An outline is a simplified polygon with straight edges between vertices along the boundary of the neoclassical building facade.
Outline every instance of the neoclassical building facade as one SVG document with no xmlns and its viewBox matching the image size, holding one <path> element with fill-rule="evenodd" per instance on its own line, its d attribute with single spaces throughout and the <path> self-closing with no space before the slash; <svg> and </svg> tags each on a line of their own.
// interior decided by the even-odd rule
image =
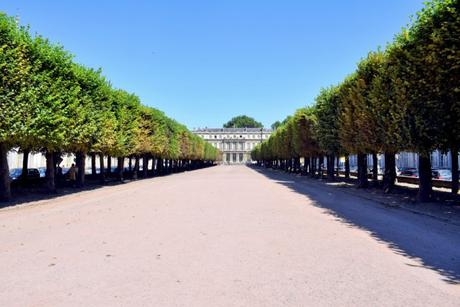
<svg viewBox="0 0 460 307">
<path fill-rule="evenodd" d="M 269 138 L 272 132 L 272 129 L 258 128 L 206 128 L 202 129 L 197 129 L 192 132 L 201 137 L 209 143 L 220 150 L 222 153 L 222 161 L 226 164 L 243 164 L 251 161 L 251 151 L 256 145 Z"/>
</svg>

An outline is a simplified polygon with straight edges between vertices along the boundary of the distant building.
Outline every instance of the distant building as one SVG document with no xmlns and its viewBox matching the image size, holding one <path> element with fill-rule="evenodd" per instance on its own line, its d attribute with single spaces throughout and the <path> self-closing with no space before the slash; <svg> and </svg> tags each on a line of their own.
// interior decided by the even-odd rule
<svg viewBox="0 0 460 307">
<path fill-rule="evenodd" d="M 263 128 L 207 128 L 203 129 L 198 129 L 191 132 L 201 137 L 206 141 L 218 149 L 223 153 L 222 160 L 224 164 L 240 164 L 252 161 L 251 160 L 251 152 L 254 147 L 270 137 L 272 130 Z"/>
</svg>

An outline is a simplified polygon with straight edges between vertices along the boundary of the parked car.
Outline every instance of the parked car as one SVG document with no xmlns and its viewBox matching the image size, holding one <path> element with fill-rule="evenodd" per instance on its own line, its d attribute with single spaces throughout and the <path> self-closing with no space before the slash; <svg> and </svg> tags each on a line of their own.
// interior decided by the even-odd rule
<svg viewBox="0 0 460 307">
<path fill-rule="evenodd" d="M 447 169 L 433 169 L 432 172 L 432 178 L 434 179 L 447 181 L 451 181 L 452 179 L 452 174 L 451 170 Z"/>
<path fill-rule="evenodd" d="M 400 171 L 399 176 L 403 176 L 410 177 L 418 178 L 419 177 L 418 170 L 414 168 L 401 168 Z"/>
<path fill-rule="evenodd" d="M 10 169 L 9 171 L 9 175 L 12 181 L 15 181 L 19 179 L 22 173 L 22 169 L 20 168 L 13 168 L 15 169 Z"/>
<path fill-rule="evenodd" d="M 31 168 L 27 169 L 27 180 L 33 180 L 40 179 L 40 173 L 38 169 L 34 168 Z M 20 168 L 16 168 L 11 170 L 10 171 L 10 177 L 12 181 L 17 181 L 21 179 L 22 177 L 22 169 Z"/>
</svg>

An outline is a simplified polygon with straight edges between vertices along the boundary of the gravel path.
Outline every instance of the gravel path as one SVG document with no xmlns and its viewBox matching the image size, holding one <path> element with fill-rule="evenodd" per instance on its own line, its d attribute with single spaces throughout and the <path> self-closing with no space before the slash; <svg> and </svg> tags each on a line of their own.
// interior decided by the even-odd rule
<svg viewBox="0 0 460 307">
<path fill-rule="evenodd" d="M 242 166 L 221 166 L 202 170 L 146 180 L 79 193 L 33 204 L 0 210 L 0 306 L 332 306 L 460 306 L 460 227 L 396 209 L 390 209 L 319 183 L 306 183 L 289 176 L 267 171 L 258 171 Z"/>
</svg>

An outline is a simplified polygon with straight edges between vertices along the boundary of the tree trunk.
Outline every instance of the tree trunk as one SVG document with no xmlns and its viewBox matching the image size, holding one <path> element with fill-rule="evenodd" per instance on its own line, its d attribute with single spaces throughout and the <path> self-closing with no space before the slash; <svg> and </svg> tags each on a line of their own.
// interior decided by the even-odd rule
<svg viewBox="0 0 460 307">
<path fill-rule="evenodd" d="M 77 152 L 76 155 L 76 165 L 78 170 L 77 172 L 77 176 L 76 181 L 77 187 L 83 187 L 85 183 L 85 162 L 86 158 L 85 153 L 81 152 Z"/>
<path fill-rule="evenodd" d="M 323 179 L 323 168 L 324 160 L 324 156 L 321 155 L 319 158 L 318 164 L 319 176 L 320 179 Z"/>
<path fill-rule="evenodd" d="M 368 183 L 367 164 L 367 155 L 365 154 L 358 154 L 358 188 L 366 188 L 368 187 Z"/>
<path fill-rule="evenodd" d="M 384 193 L 390 193 L 393 189 L 395 185 L 396 175 L 396 168 L 395 155 L 396 154 L 392 153 L 385 152 L 384 156 L 385 164 L 385 170 L 383 183 L 383 187 Z"/>
<path fill-rule="evenodd" d="M 156 161 L 156 167 L 157 173 L 158 175 L 162 175 L 162 165 L 163 161 L 162 163 L 163 160 L 161 158 L 157 158 Z"/>
<path fill-rule="evenodd" d="M 374 186 L 378 187 L 378 157 L 376 153 L 374 153 L 372 154 L 373 168 L 372 177 Z"/>
<path fill-rule="evenodd" d="M 309 173 L 310 165 L 310 158 L 304 157 L 304 166 L 302 174 L 305 175 L 307 175 Z"/>
<path fill-rule="evenodd" d="M 431 200 L 432 196 L 432 181 L 431 162 L 429 154 L 419 154 L 419 185 L 418 200 L 421 202 L 427 202 Z"/>
<path fill-rule="evenodd" d="M 317 159 L 316 157 L 312 157 L 311 160 L 310 171 L 310 175 L 313 179 L 316 175 L 316 171 Z"/>
<path fill-rule="evenodd" d="M 105 184 L 105 175 L 104 160 L 104 156 L 101 152 L 101 154 L 99 154 L 100 168 L 100 172 L 99 176 L 100 182 L 101 184 Z"/>
<path fill-rule="evenodd" d="M 143 157 L 143 177 L 146 178 L 148 177 L 148 166 L 149 160 L 147 155 L 145 154 Z"/>
<path fill-rule="evenodd" d="M 54 157 L 54 153 L 52 152 L 47 151 L 45 155 L 46 159 L 46 187 L 48 192 L 51 193 L 56 193 L 55 176 L 55 168 Z"/>
<path fill-rule="evenodd" d="M 97 173 L 96 168 L 96 155 L 95 153 L 91 153 L 91 171 L 92 169 L 91 173 L 93 177 L 95 177 Z"/>
<path fill-rule="evenodd" d="M 107 156 L 107 174 L 110 179 L 112 172 L 112 158 L 111 156 Z"/>
<path fill-rule="evenodd" d="M 132 173 L 132 157 L 129 157 L 128 169 L 130 173 L 131 171 Z"/>
<path fill-rule="evenodd" d="M 133 179 L 136 180 L 138 179 L 139 163 L 139 157 L 136 156 L 135 159 L 135 163 L 133 173 Z"/>
<path fill-rule="evenodd" d="M 328 155 L 327 156 L 327 177 L 329 180 L 333 180 L 335 179 L 334 168 L 335 156 L 332 154 Z"/>
<path fill-rule="evenodd" d="M 349 179 L 350 177 L 350 165 L 349 154 L 346 154 L 345 157 L 345 178 Z"/>
<path fill-rule="evenodd" d="M 7 157 L 8 153 L 8 148 L 6 144 L 0 142 L 0 201 L 7 201 L 11 200 L 11 196 L 10 179 L 8 163 Z"/>
<path fill-rule="evenodd" d="M 338 179 L 340 176 L 339 166 L 340 158 L 339 160 L 339 155 L 337 155 L 336 160 L 336 175 Z"/>
<path fill-rule="evenodd" d="M 124 168 L 124 157 L 118 157 L 117 160 L 117 164 L 118 180 L 121 182 L 125 181 L 124 180 L 123 176 Z"/>
<path fill-rule="evenodd" d="M 452 194 L 456 195 L 458 194 L 459 186 L 459 172 L 458 153 L 458 149 L 455 145 L 451 150 L 452 179 Z"/>
<path fill-rule="evenodd" d="M 28 163 L 30 150 L 25 149 L 24 151 L 23 149 L 23 158 L 22 169 L 21 180 L 23 184 L 26 184 L 27 182 L 28 176 Z"/>
</svg>

